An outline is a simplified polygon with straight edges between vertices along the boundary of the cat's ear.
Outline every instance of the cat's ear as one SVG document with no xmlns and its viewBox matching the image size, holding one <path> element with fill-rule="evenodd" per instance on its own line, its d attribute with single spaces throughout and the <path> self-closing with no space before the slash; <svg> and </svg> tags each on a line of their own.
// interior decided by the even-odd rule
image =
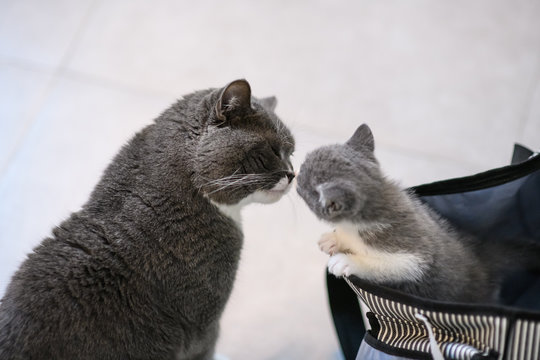
<svg viewBox="0 0 540 360">
<path fill-rule="evenodd" d="M 217 117 L 220 121 L 225 122 L 228 115 L 240 110 L 251 108 L 251 89 L 249 83 L 243 79 L 236 80 L 228 84 L 222 91 L 215 108 Z"/>
<path fill-rule="evenodd" d="M 266 109 L 272 111 L 274 111 L 276 107 L 277 103 L 277 98 L 274 96 L 269 96 L 271 97 L 267 97 L 260 99 L 259 98 L 259 103 Z"/>
<path fill-rule="evenodd" d="M 363 124 L 359 126 L 353 135 L 345 144 L 358 151 L 365 149 L 369 150 L 370 152 L 374 152 L 374 138 L 372 133 L 370 129 L 367 124 Z"/>
</svg>

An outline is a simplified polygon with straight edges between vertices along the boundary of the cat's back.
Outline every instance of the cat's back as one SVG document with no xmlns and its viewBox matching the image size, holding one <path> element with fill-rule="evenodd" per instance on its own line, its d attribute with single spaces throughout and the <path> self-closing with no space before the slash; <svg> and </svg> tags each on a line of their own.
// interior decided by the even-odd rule
<svg viewBox="0 0 540 360">
<path fill-rule="evenodd" d="M 86 349 L 96 357 L 100 347 L 112 350 L 114 331 L 112 324 L 119 328 L 122 321 L 122 313 L 130 307 L 128 303 L 121 304 L 122 297 L 126 300 L 134 294 L 132 286 L 141 280 L 134 281 L 134 275 L 102 236 L 78 215 L 74 214 L 54 231 L 53 236 L 44 240 L 28 257 L 13 277 L 0 306 L 0 359 L 18 358 L 31 359 L 83 357 Z"/>
<path fill-rule="evenodd" d="M 76 213 L 54 230 L 53 236 L 44 240 L 28 257 L 13 277 L 0 306 L 0 359 L 105 359 L 146 358 L 173 358 L 185 336 L 181 329 L 185 324 L 167 293 L 164 283 L 158 281 L 158 274 L 142 267 L 131 258 L 130 251 L 114 240 L 93 220 Z"/>
<path fill-rule="evenodd" d="M 124 217 L 102 214 L 100 218 L 84 210 L 73 214 L 53 231 L 53 236 L 44 240 L 32 252 L 14 275 L 0 306 L 0 359 L 85 359 L 86 354 L 93 359 L 154 358 L 172 358 L 186 340 L 185 328 L 205 330 L 222 311 L 223 298 L 227 297 L 234 277 L 231 273 L 236 269 L 242 238 L 241 232 L 235 223 L 212 207 L 199 209 L 205 216 L 190 216 L 190 211 L 180 208 L 178 214 L 167 210 L 168 219 L 160 228 L 149 213 L 138 224 L 126 223 Z M 205 261 L 218 261 L 223 265 L 220 272 L 207 271 Z M 205 246 L 194 244 L 201 236 L 205 237 Z M 128 201 L 125 205 L 133 211 L 134 204 Z M 193 212 L 197 205 L 188 205 Z M 193 227 L 199 228 L 195 237 Z M 200 252 L 194 259 L 194 250 Z M 202 226 L 211 222 L 213 227 Z"/>
</svg>

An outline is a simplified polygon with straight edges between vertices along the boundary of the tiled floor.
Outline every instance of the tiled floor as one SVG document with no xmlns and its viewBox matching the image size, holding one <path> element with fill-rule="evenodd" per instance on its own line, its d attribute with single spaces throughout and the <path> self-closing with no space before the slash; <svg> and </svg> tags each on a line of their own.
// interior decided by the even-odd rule
<svg viewBox="0 0 540 360">
<path fill-rule="evenodd" d="M 389 175 L 407 185 L 464 175 L 507 164 L 515 140 L 536 149 L 540 148 L 540 1 L 498 0 L 437 2 L 416 0 L 404 2 L 370 1 L 277 1 L 77 0 L 0 0 L 0 295 L 25 254 L 61 220 L 83 203 L 116 150 L 138 129 L 148 123 L 177 98 L 196 89 L 221 86 L 241 76 L 250 80 L 255 96 L 278 95 L 278 114 L 294 130 L 298 145 L 294 161 L 297 168 L 308 151 L 324 143 L 346 140 L 363 121 L 371 125 L 376 138 L 378 157 Z M 319 234 L 325 230 L 293 192 L 274 206 L 251 206 L 244 211 L 245 248 L 236 286 L 224 316 L 218 351 L 232 359 L 335 359 L 338 349 L 327 306 L 323 278 L 326 257 L 315 247 Z"/>
</svg>

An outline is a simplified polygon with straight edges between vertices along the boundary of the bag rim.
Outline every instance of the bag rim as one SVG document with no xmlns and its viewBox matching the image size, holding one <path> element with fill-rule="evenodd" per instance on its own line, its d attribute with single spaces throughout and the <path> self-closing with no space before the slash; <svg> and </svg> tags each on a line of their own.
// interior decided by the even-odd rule
<svg viewBox="0 0 540 360">
<path fill-rule="evenodd" d="M 523 318 L 535 321 L 540 321 L 540 311 L 529 310 L 506 305 L 481 303 L 448 302 L 444 301 L 425 298 L 409 294 L 377 284 L 370 283 L 355 276 L 351 276 L 343 279 L 348 283 L 374 295 L 404 304 L 422 308 L 429 311 L 452 312 L 457 314 L 474 313 L 480 315 L 492 315 L 508 317 L 512 319 Z"/>
<path fill-rule="evenodd" d="M 408 190 L 412 192 L 417 196 L 421 197 L 428 196 L 453 194 L 479 190 L 504 184 L 528 175 L 529 174 L 540 170 L 540 154 L 535 154 L 525 161 L 521 163 L 501 167 L 493 169 L 473 175 L 444 180 L 410 187 Z"/>
</svg>

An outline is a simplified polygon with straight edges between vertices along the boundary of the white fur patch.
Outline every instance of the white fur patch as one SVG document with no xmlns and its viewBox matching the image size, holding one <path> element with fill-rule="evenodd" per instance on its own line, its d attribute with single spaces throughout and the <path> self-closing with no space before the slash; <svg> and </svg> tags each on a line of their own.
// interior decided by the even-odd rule
<svg viewBox="0 0 540 360">
<path fill-rule="evenodd" d="M 251 202 L 261 203 L 264 204 L 268 204 L 276 202 L 289 191 L 291 187 L 291 183 L 289 183 L 288 179 L 285 175 L 285 177 L 281 178 L 279 182 L 274 185 L 274 187 L 269 190 L 256 191 L 250 195 L 245 199 L 249 198 Z"/>
<path fill-rule="evenodd" d="M 326 205 L 326 199 L 324 193 L 324 186 L 325 185 L 321 184 L 316 187 L 316 188 L 319 195 L 319 202 L 322 207 L 325 207 Z"/>
<path fill-rule="evenodd" d="M 422 277 L 425 265 L 424 260 L 417 255 L 405 252 L 389 252 L 377 249 L 366 244 L 359 234 L 359 225 L 348 223 L 339 223 L 336 227 L 335 236 L 339 250 L 348 252 L 346 253 L 341 252 L 332 255 L 328 263 L 329 271 L 337 276 L 344 276 L 355 275 L 366 280 L 379 281 L 413 281 L 418 280 Z M 361 231 L 380 231 L 389 225 L 382 224 L 371 224 L 368 226 L 363 226 Z"/>
<path fill-rule="evenodd" d="M 241 225 L 241 210 L 243 206 L 241 202 L 233 205 L 221 204 L 211 201 L 213 205 L 214 205 L 225 215 L 232 219 L 239 225 Z"/>
<path fill-rule="evenodd" d="M 236 204 L 232 205 L 222 204 L 212 201 L 211 202 L 224 214 L 234 220 L 237 224 L 241 225 L 241 211 L 244 206 L 253 203 L 258 203 L 269 204 L 277 201 L 290 190 L 291 185 L 289 182 L 287 177 L 285 175 L 271 190 L 266 190 L 256 191 L 246 197 Z"/>
</svg>

